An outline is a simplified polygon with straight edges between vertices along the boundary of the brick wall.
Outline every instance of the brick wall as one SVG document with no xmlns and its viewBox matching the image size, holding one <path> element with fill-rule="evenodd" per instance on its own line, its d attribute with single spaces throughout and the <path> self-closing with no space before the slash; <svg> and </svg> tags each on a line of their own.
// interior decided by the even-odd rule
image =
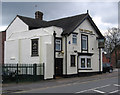
<svg viewBox="0 0 120 95">
<path fill-rule="evenodd" d="M 111 55 L 111 62 L 114 67 L 116 67 L 115 60 L 115 51 L 113 51 Z M 117 49 L 117 60 L 120 60 L 120 46 L 118 46 Z"/>
<path fill-rule="evenodd" d="M 103 58 L 103 63 L 109 63 L 110 62 L 109 57 L 108 59 L 104 53 L 102 54 Z"/>
<path fill-rule="evenodd" d="M 6 39 L 6 32 L 4 31 L 2 32 L 0 32 L 0 64 L 3 64 L 4 62 L 4 42 Z"/>
</svg>

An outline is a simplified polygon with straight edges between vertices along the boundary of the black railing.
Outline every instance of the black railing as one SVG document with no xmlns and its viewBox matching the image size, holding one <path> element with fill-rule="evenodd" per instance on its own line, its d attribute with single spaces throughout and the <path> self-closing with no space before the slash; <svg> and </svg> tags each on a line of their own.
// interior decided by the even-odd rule
<svg viewBox="0 0 120 95">
<path fill-rule="evenodd" d="M 44 79 L 44 63 L 40 63 L 42 64 L 3 64 L 2 67 L 2 76 L 3 82 L 10 81 L 16 81 L 18 83 L 19 81 L 28 80 L 26 81 L 30 80 L 34 80 L 33 81 L 35 80 L 39 80 Z"/>
</svg>

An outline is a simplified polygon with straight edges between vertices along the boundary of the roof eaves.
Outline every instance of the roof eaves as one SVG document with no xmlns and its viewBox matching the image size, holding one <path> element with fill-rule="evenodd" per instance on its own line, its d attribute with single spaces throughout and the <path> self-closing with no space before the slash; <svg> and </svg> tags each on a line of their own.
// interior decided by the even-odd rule
<svg viewBox="0 0 120 95">
<path fill-rule="evenodd" d="M 17 15 L 8 26 L 5 31 L 7 31 L 7 30 L 17 17 Z"/>
<path fill-rule="evenodd" d="M 81 23 L 87 18 L 88 14 L 88 12 L 83 19 L 73 28 L 71 32 L 67 33 L 63 32 L 62 35 L 62 36 L 65 35 L 70 35 Z"/>
<path fill-rule="evenodd" d="M 103 36 L 98 28 L 90 16 L 89 14 L 88 16 L 88 21 L 89 19 L 91 24 L 95 29 L 96 31 L 99 36 L 99 38 L 105 39 L 105 37 Z"/>
</svg>

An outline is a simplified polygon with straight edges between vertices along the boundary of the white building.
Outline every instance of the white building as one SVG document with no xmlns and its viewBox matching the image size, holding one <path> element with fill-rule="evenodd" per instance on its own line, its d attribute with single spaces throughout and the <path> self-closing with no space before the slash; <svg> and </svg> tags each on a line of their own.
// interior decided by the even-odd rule
<svg viewBox="0 0 120 95">
<path fill-rule="evenodd" d="M 35 19 L 26 17 L 20 16 L 17 15 L 10 25 L 9 26 L 6 31 L 5 53 L 5 60 L 4 58 L 5 63 L 28 64 L 26 63 L 31 64 L 38 63 L 36 64 L 45 63 L 45 74 L 44 79 L 54 78 L 54 76 L 58 76 L 69 75 L 77 74 L 80 72 L 101 72 L 102 70 L 102 55 L 101 48 L 98 44 L 98 43 L 101 39 L 103 40 L 104 38 L 97 27 L 88 13 L 83 14 L 75 16 L 69 17 L 51 21 L 46 21 L 42 20 L 43 13 L 38 11 L 35 14 Z"/>
</svg>

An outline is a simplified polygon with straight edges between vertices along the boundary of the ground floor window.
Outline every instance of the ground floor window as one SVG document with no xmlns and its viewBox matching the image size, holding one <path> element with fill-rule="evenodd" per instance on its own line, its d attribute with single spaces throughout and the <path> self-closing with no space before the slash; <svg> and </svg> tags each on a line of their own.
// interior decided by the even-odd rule
<svg viewBox="0 0 120 95">
<path fill-rule="evenodd" d="M 71 55 L 71 67 L 75 67 L 75 63 L 76 63 L 75 59 L 75 55 Z"/>
<path fill-rule="evenodd" d="M 79 59 L 79 67 L 80 69 L 84 69 L 91 68 L 91 58 L 87 56 L 80 56 Z"/>
<path fill-rule="evenodd" d="M 87 68 L 91 68 L 91 59 L 89 58 L 87 58 Z"/>
<path fill-rule="evenodd" d="M 38 56 L 38 39 L 32 39 L 31 42 L 31 56 Z"/>
</svg>

